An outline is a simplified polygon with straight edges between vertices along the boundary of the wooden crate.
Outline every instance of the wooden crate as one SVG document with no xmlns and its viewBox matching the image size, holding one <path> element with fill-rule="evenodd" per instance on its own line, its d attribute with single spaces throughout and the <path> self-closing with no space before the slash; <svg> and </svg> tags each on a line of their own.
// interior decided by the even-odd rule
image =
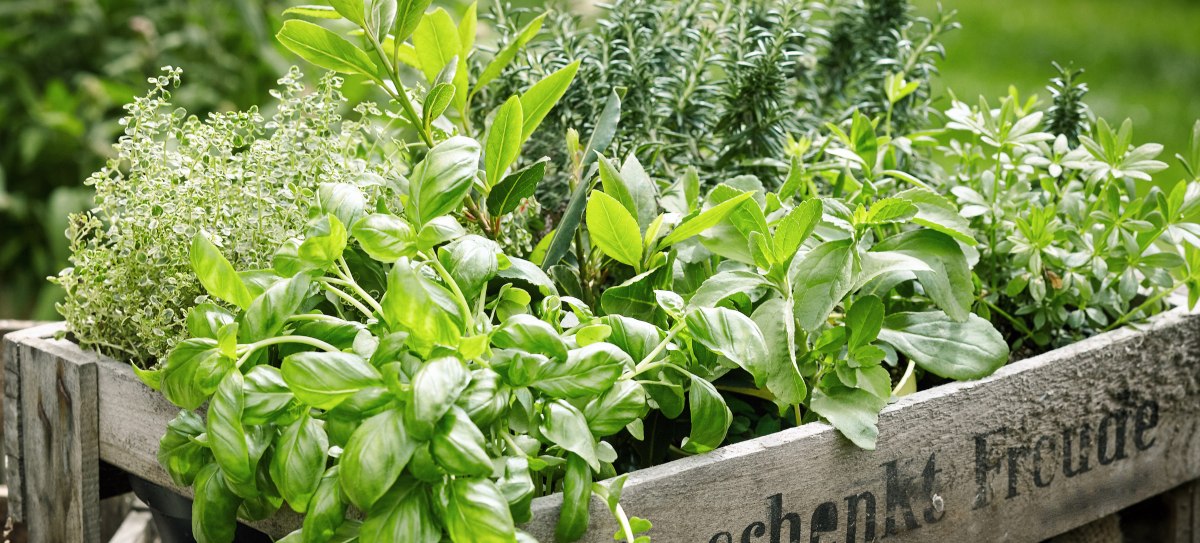
<svg viewBox="0 0 1200 543">
<path fill-rule="evenodd" d="M 622 503 L 628 513 L 653 520 L 655 541 L 700 543 L 914 541 L 1041 541 L 1200 478 L 1200 316 L 1176 310 L 1158 317 L 1141 330 L 1123 329 L 1005 367 L 987 379 L 941 386 L 905 397 L 883 411 L 877 452 L 858 450 L 827 425 L 815 423 L 631 474 Z M 87 512 L 94 506 L 100 459 L 163 486 L 173 486 L 155 458 L 159 437 L 178 410 L 138 381 L 127 364 L 82 351 L 70 342 L 52 339 L 57 325 L 19 332 L 7 340 L 6 410 L 19 413 L 5 438 L 10 480 L 21 482 L 13 514 L 32 525 L 48 526 L 46 538 L 31 529 L 32 541 L 94 542 L 96 530 Z M 559 496 L 535 499 L 535 519 L 525 528 L 544 542 L 552 541 Z M 610 541 L 616 528 L 600 502 L 593 500 L 587 543 Z M 298 527 L 298 516 L 287 514 L 254 525 L 276 536 Z M 1180 511 L 1179 541 L 1200 541 L 1191 526 L 1196 514 Z M 1179 508 L 1189 508 L 1198 500 L 1180 499 Z"/>
</svg>

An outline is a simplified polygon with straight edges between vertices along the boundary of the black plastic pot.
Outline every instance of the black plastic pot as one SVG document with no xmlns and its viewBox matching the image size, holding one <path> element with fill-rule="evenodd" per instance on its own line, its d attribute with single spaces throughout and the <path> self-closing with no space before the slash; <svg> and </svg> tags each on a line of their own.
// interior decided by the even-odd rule
<svg viewBox="0 0 1200 543">
<path fill-rule="evenodd" d="M 130 484 L 136 496 L 147 505 L 151 512 L 160 538 L 161 543 L 196 543 L 192 535 L 191 522 L 192 500 L 184 497 L 164 487 L 155 484 L 134 475 L 129 474 Z M 271 543 L 272 539 L 267 535 L 239 523 L 234 539 L 235 543 Z"/>
</svg>

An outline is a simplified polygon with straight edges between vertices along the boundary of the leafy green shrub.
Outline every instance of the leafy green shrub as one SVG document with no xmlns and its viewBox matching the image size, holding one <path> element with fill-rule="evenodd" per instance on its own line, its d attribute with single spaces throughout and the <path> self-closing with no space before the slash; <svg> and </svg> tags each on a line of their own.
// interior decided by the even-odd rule
<svg viewBox="0 0 1200 543">
<path fill-rule="evenodd" d="M 308 204 L 323 183 L 353 182 L 365 185 L 380 184 L 387 169 L 364 159 L 363 147 L 375 141 L 369 124 L 341 119 L 339 112 L 346 104 L 337 78 L 324 78 L 314 92 L 307 93 L 296 69 L 280 80 L 276 113 L 268 120 L 254 108 L 241 112 L 211 114 L 205 121 L 173 107 L 169 89 L 179 84 L 180 70 L 173 69 L 152 80 L 153 89 L 130 104 L 115 158 L 86 181 L 96 192 L 96 208 L 70 218 L 71 265 L 54 280 L 67 292 L 59 309 L 76 339 L 82 344 L 115 356 L 148 363 L 162 359 L 186 334 L 186 314 L 203 293 L 189 263 L 187 247 L 197 232 L 208 232 L 238 266 L 251 269 L 267 264 L 279 243 L 297 234 L 306 221 Z M 359 109 L 369 114 L 370 105 Z"/>
</svg>

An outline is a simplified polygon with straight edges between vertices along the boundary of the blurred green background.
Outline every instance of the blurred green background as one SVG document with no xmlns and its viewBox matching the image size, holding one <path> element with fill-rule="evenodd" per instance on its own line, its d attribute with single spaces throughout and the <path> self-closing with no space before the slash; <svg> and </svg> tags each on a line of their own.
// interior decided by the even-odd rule
<svg viewBox="0 0 1200 543">
<path fill-rule="evenodd" d="M 0 0 L 0 139 L 0 318 L 57 318 L 53 306 L 58 296 L 44 281 L 67 263 L 68 247 L 63 235 L 68 213 L 90 207 L 90 193 L 81 182 L 102 164 L 120 128 L 121 105 L 144 91 L 146 78 L 168 64 L 184 67 L 184 83 L 174 100 L 193 114 L 244 107 L 268 101 L 267 90 L 292 61 L 272 40 L 283 7 L 301 0 Z M 958 97 L 974 102 L 980 93 L 994 100 L 1014 85 L 1024 94 L 1050 98 L 1043 87 L 1055 73 L 1050 62 L 1071 63 L 1087 70 L 1083 79 L 1093 89 L 1086 100 L 1100 116 L 1118 120 L 1129 117 L 1136 121 L 1135 140 L 1165 143 L 1164 159 L 1185 147 L 1193 122 L 1200 117 L 1200 101 L 1193 98 L 1200 86 L 1200 2 L 1192 0 L 1010 0 L 1002 2 L 942 0 L 943 7 L 956 10 L 963 28 L 946 35 L 947 58 L 941 65 L 943 88 L 952 88 Z M 936 0 L 913 0 L 918 12 L 931 15 L 937 8 Z M 1172 183 L 1183 171 L 1173 163 L 1162 179 Z"/>
</svg>

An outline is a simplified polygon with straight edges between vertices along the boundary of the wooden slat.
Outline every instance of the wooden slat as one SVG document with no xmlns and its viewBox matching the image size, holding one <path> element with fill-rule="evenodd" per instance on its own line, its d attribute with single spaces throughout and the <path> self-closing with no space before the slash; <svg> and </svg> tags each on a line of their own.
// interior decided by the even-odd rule
<svg viewBox="0 0 1200 543">
<path fill-rule="evenodd" d="M 1200 543 L 1200 481 L 1193 481 L 1172 490 L 1163 496 L 1163 500 L 1166 506 L 1168 518 L 1165 543 Z"/>
<path fill-rule="evenodd" d="M 825 424 L 811 424 L 631 474 L 622 502 L 626 513 L 653 520 L 655 540 L 698 542 L 852 542 L 884 539 L 900 541 L 1037 541 L 1060 534 L 1200 476 L 1200 318 L 1177 311 L 1157 317 L 1144 331 L 1120 330 L 1008 366 L 983 381 L 950 384 L 904 397 L 881 414 L 878 451 L 860 451 Z M 99 357 L 101 458 L 159 484 L 171 485 L 155 458 L 158 439 L 177 410 L 140 384 L 127 365 Z M 559 496 L 535 499 L 535 520 L 525 528 L 544 542 L 552 541 Z M 600 502 L 594 500 L 588 542 L 612 541 L 615 524 Z M 253 525 L 275 536 L 297 527 L 296 515 Z M 63 352 L 78 348 L 67 342 L 45 341 Z"/>
<path fill-rule="evenodd" d="M 97 368 L 94 357 L 80 357 L 71 352 L 65 352 L 46 341 L 24 336 L 17 356 L 20 364 L 20 387 L 19 427 L 20 457 L 16 469 L 23 488 L 21 521 L 26 525 L 31 543 L 99 543 L 101 539 L 100 525 L 97 402 Z"/>
</svg>

